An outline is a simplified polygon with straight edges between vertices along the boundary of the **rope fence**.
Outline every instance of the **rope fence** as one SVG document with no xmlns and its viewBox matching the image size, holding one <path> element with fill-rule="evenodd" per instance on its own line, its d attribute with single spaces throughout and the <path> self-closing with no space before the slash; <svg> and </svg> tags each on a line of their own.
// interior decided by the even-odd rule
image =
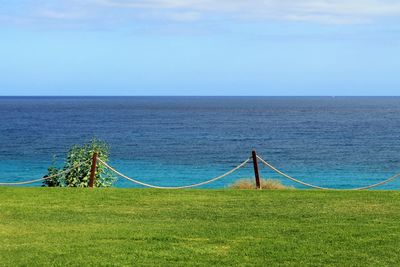
<svg viewBox="0 0 400 267">
<path fill-rule="evenodd" d="M 160 189 L 181 189 L 192 188 L 208 184 L 216 181 L 226 177 L 227 176 L 235 172 L 246 165 L 250 160 L 250 158 L 247 159 L 243 162 L 234 168 L 227 172 L 221 175 L 211 179 L 198 183 L 189 185 L 172 187 L 167 187 L 154 185 L 142 182 L 127 176 L 118 171 L 102 160 L 98 158 L 98 161 L 111 171 L 125 179 L 137 184 L 140 185 L 151 188 Z"/>
<path fill-rule="evenodd" d="M 251 160 L 253 163 L 254 173 L 256 188 L 261 189 L 260 177 L 258 165 L 258 159 L 265 166 L 277 174 L 291 181 L 302 185 L 308 187 L 321 190 L 365 190 L 377 187 L 393 181 L 400 177 L 400 173 L 394 175 L 380 182 L 366 186 L 361 187 L 344 189 L 342 188 L 331 188 L 310 184 L 295 178 L 289 175 L 275 167 L 270 163 L 257 154 L 255 150 L 253 150 L 251 156 L 235 167 L 219 176 L 197 183 L 179 186 L 162 186 L 146 183 L 130 177 L 122 173 L 97 156 L 95 152 L 90 160 L 92 162 L 90 172 L 89 187 L 94 187 L 95 181 L 95 175 L 98 164 L 102 164 L 106 168 L 115 174 L 133 183 L 146 187 L 158 189 L 184 189 L 202 186 L 222 179 L 232 174 L 247 165 Z M 56 174 L 33 180 L 26 181 L 6 182 L 0 182 L 0 186 L 17 185 L 24 185 L 55 178 L 78 168 L 89 161 L 84 161 L 68 169 Z"/>
<path fill-rule="evenodd" d="M 19 185 L 23 185 L 28 184 L 35 183 L 40 181 L 49 180 L 62 175 L 68 173 L 73 170 L 78 168 L 84 164 L 88 162 L 89 161 L 85 161 L 80 163 L 79 163 L 72 167 L 68 169 L 51 176 L 46 176 L 42 178 L 32 180 L 17 182 L 0 182 L 0 186 L 4 186 Z"/>
<path fill-rule="evenodd" d="M 396 179 L 400 177 L 400 173 L 394 175 L 385 180 L 381 181 L 381 182 L 366 186 L 362 187 L 344 189 L 334 188 L 328 188 L 315 185 L 304 182 L 293 177 L 283 172 L 272 165 L 261 157 L 257 155 L 257 159 L 258 159 L 266 166 L 276 173 L 296 183 L 309 187 L 316 189 L 325 190 L 365 190 L 377 187 L 385 184 L 395 180 Z"/>
</svg>

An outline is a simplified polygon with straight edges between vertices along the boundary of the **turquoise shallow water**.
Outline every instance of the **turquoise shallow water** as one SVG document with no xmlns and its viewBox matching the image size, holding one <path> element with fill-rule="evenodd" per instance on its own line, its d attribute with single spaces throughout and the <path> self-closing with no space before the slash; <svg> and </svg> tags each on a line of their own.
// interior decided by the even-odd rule
<svg viewBox="0 0 400 267">
<path fill-rule="evenodd" d="M 168 186 L 194 183 L 216 176 L 232 168 L 248 157 L 252 148 L 256 148 L 262 156 L 278 167 L 296 177 L 318 185 L 342 188 L 361 186 L 377 182 L 400 171 L 399 139 L 400 135 L 400 98 L 374 97 L 364 98 L 286 97 L 117 97 L 15 98 L 2 97 L 0 103 L 0 181 L 35 179 L 44 175 L 55 154 L 61 159 L 70 145 L 82 142 L 96 136 L 109 142 L 112 146 L 110 163 L 128 175 L 146 182 Z M 254 176 L 250 165 L 231 176 L 205 187 L 220 188 L 228 185 L 238 178 Z M 380 188 L 385 189 L 400 189 L 400 180 Z M 262 176 L 270 178 L 280 177 L 261 167 Z M 115 185 L 121 187 L 135 187 L 131 183 L 121 180 Z M 285 184 L 294 185 L 283 180 Z"/>
</svg>

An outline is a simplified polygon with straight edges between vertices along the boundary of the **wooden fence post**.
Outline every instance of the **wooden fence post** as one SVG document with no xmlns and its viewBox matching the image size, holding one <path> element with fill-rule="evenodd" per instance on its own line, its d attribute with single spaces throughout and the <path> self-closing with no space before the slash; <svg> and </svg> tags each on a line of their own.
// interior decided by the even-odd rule
<svg viewBox="0 0 400 267">
<path fill-rule="evenodd" d="M 256 150 L 253 150 L 252 153 L 253 164 L 255 177 L 256 187 L 256 189 L 261 189 L 260 179 L 258 165 L 257 155 Z"/>
<path fill-rule="evenodd" d="M 94 183 L 95 177 L 97 166 L 97 159 L 98 153 L 96 152 L 93 153 L 92 162 L 91 170 L 90 172 L 89 187 L 92 188 L 94 187 Z"/>
</svg>

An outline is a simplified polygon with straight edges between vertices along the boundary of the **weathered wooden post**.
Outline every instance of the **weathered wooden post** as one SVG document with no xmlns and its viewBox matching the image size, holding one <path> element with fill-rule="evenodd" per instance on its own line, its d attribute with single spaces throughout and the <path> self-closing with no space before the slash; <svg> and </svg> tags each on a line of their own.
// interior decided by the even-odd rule
<svg viewBox="0 0 400 267">
<path fill-rule="evenodd" d="M 256 189 L 261 189 L 260 179 L 258 165 L 257 155 L 256 150 L 253 150 L 252 153 L 253 164 L 255 177 L 256 187 Z"/>
<path fill-rule="evenodd" d="M 95 177 L 97 166 L 97 161 L 98 153 L 96 152 L 94 152 L 92 158 L 92 164 L 90 174 L 89 183 L 89 187 L 92 188 L 94 187 L 94 183 Z"/>
</svg>

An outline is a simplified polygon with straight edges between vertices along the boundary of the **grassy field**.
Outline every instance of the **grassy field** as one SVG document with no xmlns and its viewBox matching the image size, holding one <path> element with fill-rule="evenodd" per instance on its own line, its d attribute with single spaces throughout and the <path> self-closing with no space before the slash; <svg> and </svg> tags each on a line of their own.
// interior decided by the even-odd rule
<svg viewBox="0 0 400 267">
<path fill-rule="evenodd" d="M 384 191 L 346 192 L 329 192 L 298 190 L 276 191 L 205 190 L 167 191 L 140 189 L 94 189 L 18 188 L 0 188 L 0 265 L 5 266 L 80 266 L 85 265 L 100 266 L 121 265 L 176 266 L 231 265 L 332 266 L 400 266 L 400 193 Z"/>
</svg>

